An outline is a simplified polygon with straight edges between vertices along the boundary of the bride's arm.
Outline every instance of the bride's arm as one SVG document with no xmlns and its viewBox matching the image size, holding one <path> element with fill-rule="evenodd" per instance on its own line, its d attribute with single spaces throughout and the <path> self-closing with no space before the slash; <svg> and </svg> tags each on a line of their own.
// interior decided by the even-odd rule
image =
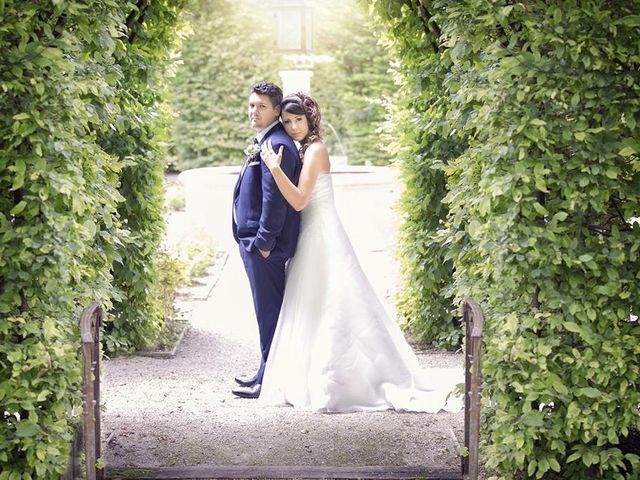
<svg viewBox="0 0 640 480">
<path fill-rule="evenodd" d="M 300 211 L 305 208 L 309 201 L 319 174 L 329 172 L 329 157 L 325 146 L 319 142 L 315 142 L 308 147 L 305 153 L 303 165 L 297 186 L 286 176 L 280 167 L 281 152 L 276 153 L 267 146 L 263 151 L 262 157 L 271 172 L 279 190 L 287 201 L 296 211 Z"/>
</svg>

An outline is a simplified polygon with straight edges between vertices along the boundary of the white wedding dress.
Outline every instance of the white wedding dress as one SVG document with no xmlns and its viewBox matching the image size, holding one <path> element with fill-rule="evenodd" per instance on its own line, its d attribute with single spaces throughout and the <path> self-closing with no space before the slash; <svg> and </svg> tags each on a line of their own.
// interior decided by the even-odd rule
<svg viewBox="0 0 640 480">
<path fill-rule="evenodd" d="M 330 174 L 321 174 L 318 178 L 310 201 L 301 214 L 301 228 L 296 253 L 288 266 L 284 300 L 265 371 L 260 401 L 272 405 L 291 405 L 296 408 L 329 413 L 394 409 L 424 412 L 436 412 L 442 409 L 456 411 L 461 408 L 461 399 L 452 396 L 447 403 L 447 396 L 457 383 L 463 382 L 462 369 L 420 369 L 416 358 L 398 326 L 387 314 L 362 270 L 336 210 Z"/>
</svg>

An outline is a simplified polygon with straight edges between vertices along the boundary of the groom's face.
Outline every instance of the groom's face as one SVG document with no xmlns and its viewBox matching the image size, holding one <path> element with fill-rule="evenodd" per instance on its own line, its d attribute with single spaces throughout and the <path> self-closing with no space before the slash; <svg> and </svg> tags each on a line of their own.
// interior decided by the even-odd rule
<svg viewBox="0 0 640 480">
<path fill-rule="evenodd" d="M 280 109 L 279 105 L 274 107 L 269 96 L 258 94 L 254 92 L 249 97 L 248 113 L 251 127 L 253 128 L 258 132 L 262 130 L 277 120 L 280 113 Z"/>
</svg>

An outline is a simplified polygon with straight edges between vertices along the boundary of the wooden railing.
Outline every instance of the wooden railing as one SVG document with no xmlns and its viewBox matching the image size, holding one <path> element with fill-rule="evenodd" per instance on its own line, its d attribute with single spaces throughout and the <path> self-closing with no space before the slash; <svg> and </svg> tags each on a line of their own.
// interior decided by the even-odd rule
<svg viewBox="0 0 640 480">
<path fill-rule="evenodd" d="M 466 329 L 465 336 L 465 406 L 464 429 L 464 442 L 468 453 L 462 457 L 462 472 L 464 480 L 478 480 L 479 456 L 480 420 L 482 377 L 481 372 L 481 352 L 484 317 L 478 304 L 473 299 L 468 299 L 463 306 L 463 317 Z"/>
<path fill-rule="evenodd" d="M 86 466 L 86 480 L 104 480 L 104 469 L 97 467 L 96 463 L 101 457 L 100 404 L 100 330 L 102 319 L 102 309 L 99 303 L 95 302 L 84 310 L 80 320 L 80 330 L 81 336 L 84 368 L 83 389 L 83 438 Z"/>
</svg>

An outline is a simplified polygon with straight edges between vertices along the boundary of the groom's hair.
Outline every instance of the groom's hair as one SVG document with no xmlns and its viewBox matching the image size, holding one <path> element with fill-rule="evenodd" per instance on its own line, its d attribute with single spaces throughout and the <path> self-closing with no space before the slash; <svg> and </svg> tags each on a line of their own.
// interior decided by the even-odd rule
<svg viewBox="0 0 640 480">
<path fill-rule="evenodd" d="M 274 107 L 278 107 L 281 103 L 283 98 L 283 94 L 281 89 L 276 85 L 270 82 L 258 82 L 251 88 L 251 93 L 255 93 L 261 95 L 265 95 L 269 97 Z"/>
</svg>

